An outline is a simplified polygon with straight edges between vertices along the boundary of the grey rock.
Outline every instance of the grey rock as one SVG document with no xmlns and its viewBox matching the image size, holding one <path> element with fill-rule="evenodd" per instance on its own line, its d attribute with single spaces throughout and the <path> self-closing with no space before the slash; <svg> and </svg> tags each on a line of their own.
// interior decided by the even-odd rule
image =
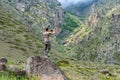
<svg viewBox="0 0 120 80">
<path fill-rule="evenodd" d="M 2 63 L 6 64 L 8 61 L 5 57 L 1 57 L 0 59 L 0 63 Z"/>
<path fill-rule="evenodd" d="M 107 73 L 109 76 L 113 76 L 112 75 L 109 70 L 100 70 L 99 72 L 106 75 Z"/>
<path fill-rule="evenodd" d="M 7 71 L 7 68 L 5 64 L 1 63 L 0 64 L 0 71 Z"/>
<path fill-rule="evenodd" d="M 29 57 L 27 60 L 25 68 L 27 75 L 29 78 L 31 75 L 36 76 L 40 76 L 40 80 L 67 80 L 67 78 L 64 74 L 59 68 L 57 65 L 56 66 L 54 62 L 53 62 L 48 58 L 41 57 L 37 56 L 31 56 L 33 57 Z"/>
<path fill-rule="evenodd" d="M 8 70 L 15 72 L 19 72 L 21 69 L 17 67 L 13 66 L 15 65 L 10 65 L 8 68 Z"/>
</svg>

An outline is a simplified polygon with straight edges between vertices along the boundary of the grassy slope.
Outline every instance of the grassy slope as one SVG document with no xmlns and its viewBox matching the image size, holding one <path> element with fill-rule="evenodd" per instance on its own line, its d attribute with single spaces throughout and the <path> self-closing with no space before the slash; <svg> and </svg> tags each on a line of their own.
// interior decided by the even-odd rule
<svg viewBox="0 0 120 80">
<path fill-rule="evenodd" d="M 40 54 L 42 53 L 43 45 L 41 41 L 39 41 L 39 39 L 33 34 L 29 31 L 28 27 L 24 25 L 12 17 L 11 14 L 8 13 L 4 8 L 0 6 L 0 46 L 1 44 L 0 49 L 0 56 L 7 57 L 10 61 L 21 60 L 25 60 L 25 58 L 32 54 Z"/>
<path fill-rule="evenodd" d="M 63 60 L 58 62 L 57 62 L 60 68 L 64 71 L 66 75 L 69 79 L 70 80 L 118 80 L 120 79 L 119 75 L 120 77 L 119 71 L 120 71 L 119 67 L 120 69 L 120 66 L 111 64 L 95 63 L 91 62 L 87 62 L 83 61 L 82 63 L 82 61 L 74 60 L 69 60 L 69 61 L 66 59 Z M 110 71 L 109 72 L 111 75 L 101 73 L 101 71 L 105 71 L 104 70 Z"/>
<path fill-rule="evenodd" d="M 46 26 L 51 25 L 50 28 L 52 29 L 57 25 L 58 25 L 60 21 L 62 25 L 64 20 L 64 14 L 62 9 L 60 5 L 57 1 L 58 0 L 55 0 L 51 1 L 51 0 L 46 2 L 46 1 L 36 0 L 29 1 L 25 0 L 23 0 L 23 4 L 24 2 L 28 4 L 29 4 L 29 6 L 27 10 L 23 11 L 16 9 L 16 2 L 17 4 L 18 0 L 5 0 L 7 1 L 2 0 L 0 1 L 2 6 L 6 9 L 6 13 L 11 13 L 13 17 L 11 18 L 16 19 L 21 23 L 20 26 L 21 24 L 24 28 L 28 28 L 25 30 L 29 30 L 28 32 L 24 32 L 27 33 L 29 35 L 29 34 L 36 35 L 37 40 L 40 40 L 40 44 L 41 42 L 40 46 L 38 42 L 38 45 L 37 43 L 34 39 L 33 43 L 31 39 L 33 37 L 31 36 L 24 36 L 28 38 L 30 39 L 27 42 L 26 41 L 27 40 L 22 40 L 25 41 L 25 46 L 27 44 L 29 44 L 29 45 L 24 47 L 24 41 L 22 46 L 22 43 L 20 47 L 20 48 L 22 47 L 23 49 L 23 46 L 25 50 L 24 50 L 25 52 L 26 50 L 25 55 L 24 52 L 22 52 L 25 56 L 26 53 L 33 54 L 43 54 L 43 49 L 44 45 L 42 44 L 43 42 L 43 36 L 42 34 Z M 56 57 L 55 59 L 54 55 L 57 56 L 55 55 L 59 56 L 57 57 L 58 59 L 61 54 L 57 54 L 59 53 L 59 45 L 57 44 L 56 37 L 53 37 L 52 35 L 52 51 L 51 49 L 52 58 L 56 60 Z M 30 27 L 25 27 L 27 25 Z M 24 37 L 22 37 L 20 38 L 24 39 Z M 26 25 L 22 25 L 22 23 L 24 24 Z M 33 31 L 31 32 L 33 33 L 29 32 L 29 31 Z M 1 54 L 3 55 L 2 52 Z M 11 22 L 12 24 L 12 21 Z M 32 43 L 34 44 L 31 44 Z M 31 49 L 32 48 L 34 49 Z"/>
<path fill-rule="evenodd" d="M 0 7 L 0 46 L 1 44 L 0 49 L 0 57 L 6 57 L 8 59 L 9 63 L 7 64 L 8 66 L 11 65 L 17 65 L 15 64 L 19 61 L 17 60 L 22 61 L 24 61 L 25 62 L 28 57 L 32 55 L 39 55 L 43 56 L 44 52 L 44 48 L 43 41 L 40 41 L 37 35 L 36 37 L 29 29 L 29 27 L 23 24 L 19 21 L 18 21 L 5 9 L 1 6 Z M 0 80 L 26 80 L 28 79 L 24 76 L 17 75 L 13 73 L 3 73 L 1 70 L 0 73 Z M 57 51 L 55 50 L 59 47 L 56 45 L 52 45 L 53 48 L 55 48 L 51 50 L 52 59 L 55 61 L 61 58 Z M 36 78 L 32 78 L 29 80 L 39 80 Z M 54 44 L 58 44 L 57 43 L 53 41 L 52 43 Z M 16 67 L 20 67 L 24 65 L 19 65 Z M 22 69 L 24 68 L 23 66 Z"/>
</svg>

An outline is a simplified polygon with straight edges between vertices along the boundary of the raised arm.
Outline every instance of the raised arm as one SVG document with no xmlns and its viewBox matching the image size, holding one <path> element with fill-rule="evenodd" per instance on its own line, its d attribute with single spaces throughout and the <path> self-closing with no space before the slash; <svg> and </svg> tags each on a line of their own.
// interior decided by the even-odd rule
<svg viewBox="0 0 120 80">
<path fill-rule="evenodd" d="M 55 34 L 56 31 L 54 30 L 50 30 L 51 35 L 52 34 Z"/>
</svg>

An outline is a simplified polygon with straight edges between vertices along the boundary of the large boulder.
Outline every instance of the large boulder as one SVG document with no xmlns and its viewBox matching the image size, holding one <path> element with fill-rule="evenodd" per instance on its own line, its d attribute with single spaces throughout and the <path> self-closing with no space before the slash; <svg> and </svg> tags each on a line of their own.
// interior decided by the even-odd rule
<svg viewBox="0 0 120 80">
<path fill-rule="evenodd" d="M 63 72 L 61 71 L 57 65 L 48 58 L 46 58 L 38 56 L 31 56 L 33 57 L 29 57 L 27 60 L 25 68 L 27 75 L 29 78 L 32 74 L 32 76 L 40 76 L 40 80 L 67 80 L 67 79 Z"/>
</svg>

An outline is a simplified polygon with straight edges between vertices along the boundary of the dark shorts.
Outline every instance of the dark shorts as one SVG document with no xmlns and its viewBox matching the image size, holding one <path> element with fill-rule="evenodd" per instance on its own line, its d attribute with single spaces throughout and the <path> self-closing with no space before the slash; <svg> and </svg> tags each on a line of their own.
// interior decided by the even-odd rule
<svg viewBox="0 0 120 80">
<path fill-rule="evenodd" d="M 51 46 L 50 42 L 45 42 L 45 51 L 49 52 L 51 48 Z"/>
</svg>

